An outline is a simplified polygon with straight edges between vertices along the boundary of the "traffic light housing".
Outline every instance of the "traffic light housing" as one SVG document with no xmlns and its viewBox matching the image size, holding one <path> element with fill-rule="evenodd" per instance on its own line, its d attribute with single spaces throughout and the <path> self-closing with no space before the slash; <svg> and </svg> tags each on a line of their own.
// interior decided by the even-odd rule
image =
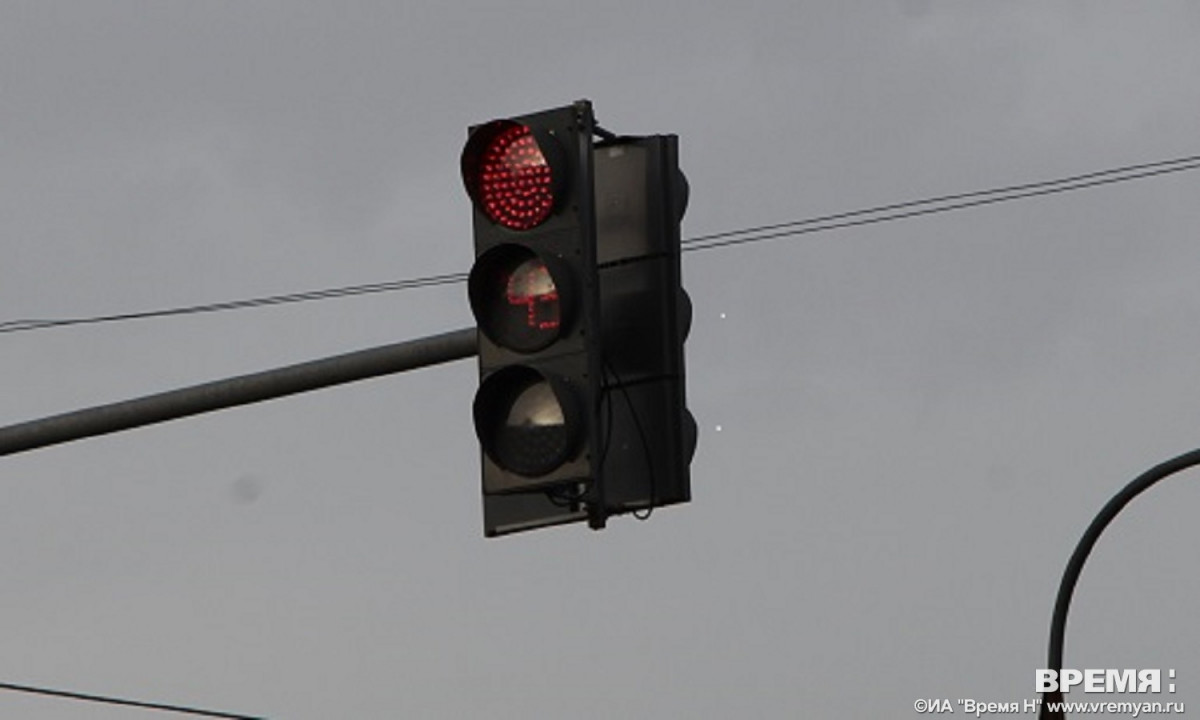
<svg viewBox="0 0 1200 720">
<path fill-rule="evenodd" d="M 678 138 L 672 135 L 612 139 L 597 145 L 595 156 L 599 285 L 601 289 L 602 342 L 601 346 L 604 461 L 601 482 L 607 516 L 690 501 L 690 465 L 697 439 L 696 425 L 685 403 L 684 343 L 691 325 L 691 303 L 681 284 L 680 223 L 688 202 L 688 184 L 678 165 Z"/>
<path fill-rule="evenodd" d="M 468 296 L 478 326 L 480 383 L 472 411 L 481 449 L 485 535 L 491 536 L 582 520 L 600 529 L 612 515 L 690 500 L 689 464 L 696 430 L 684 402 L 683 344 L 691 307 L 680 287 L 679 225 L 688 191 L 677 163 L 677 140 L 672 136 L 592 140 L 597 131 L 590 103 L 583 101 L 564 107 L 472 126 L 461 160 L 463 180 L 472 202 L 476 260 L 468 279 Z"/>
</svg>

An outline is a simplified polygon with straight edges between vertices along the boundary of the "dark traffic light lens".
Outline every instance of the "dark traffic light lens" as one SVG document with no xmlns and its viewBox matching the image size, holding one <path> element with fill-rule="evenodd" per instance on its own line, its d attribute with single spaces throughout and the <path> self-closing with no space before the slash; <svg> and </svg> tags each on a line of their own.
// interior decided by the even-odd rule
<svg viewBox="0 0 1200 720">
<path fill-rule="evenodd" d="M 564 273 L 555 271 L 552 265 L 528 248 L 515 245 L 501 245 L 480 256 L 472 270 L 468 288 L 472 308 L 479 327 L 493 343 L 514 351 L 528 353 L 543 349 L 560 337 L 567 319 L 570 292 L 565 286 Z"/>
<path fill-rule="evenodd" d="M 468 190 L 482 212 L 492 221 L 507 228 L 520 231 L 532 229 L 543 223 L 554 210 L 560 185 L 555 170 L 553 139 L 547 136 L 540 141 L 529 126 L 509 121 L 497 121 L 480 128 L 468 143 L 463 155 L 463 171 Z"/>
<path fill-rule="evenodd" d="M 524 317 L 524 328 L 535 331 L 553 331 L 556 335 L 561 323 L 559 292 L 544 262 L 537 258 L 531 258 L 517 266 L 507 277 L 505 297 L 508 306 L 523 311 Z"/>
<path fill-rule="evenodd" d="M 578 424 L 569 396 L 537 371 L 525 366 L 510 366 L 489 377 L 481 387 L 475 403 L 476 430 L 484 450 L 498 466 L 515 473 L 530 477 L 548 474 L 568 460 L 575 445 Z"/>
</svg>

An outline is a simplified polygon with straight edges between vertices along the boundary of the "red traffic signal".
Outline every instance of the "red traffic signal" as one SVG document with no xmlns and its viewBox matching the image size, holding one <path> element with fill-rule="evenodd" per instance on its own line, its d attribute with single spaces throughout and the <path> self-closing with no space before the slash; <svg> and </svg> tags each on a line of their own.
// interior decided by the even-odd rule
<svg viewBox="0 0 1200 720">
<path fill-rule="evenodd" d="M 546 221 L 555 209 L 564 191 L 565 173 L 561 147 L 553 137 L 529 125 L 509 120 L 497 120 L 484 125 L 474 132 L 464 149 L 461 162 L 464 183 L 471 198 L 489 220 L 511 230 L 521 231 L 533 229 Z"/>
<path fill-rule="evenodd" d="M 473 231 L 476 258 L 467 283 L 470 304 L 479 332 L 479 387 L 473 405 L 475 429 L 480 442 L 485 534 L 497 535 L 568 522 L 603 518 L 598 479 L 602 460 L 600 402 L 601 376 L 599 298 L 596 258 L 593 173 L 592 166 L 594 123 L 590 103 L 583 102 L 517 117 L 491 121 L 471 128 L 460 159 L 464 184 L 474 206 Z"/>
<path fill-rule="evenodd" d="M 580 520 L 601 529 L 609 517 L 690 501 L 690 462 L 696 439 L 695 424 L 686 408 L 683 347 L 691 308 L 680 284 L 680 222 L 687 196 L 675 136 L 618 137 L 596 128 L 589 102 L 580 103 L 472 126 L 461 157 L 463 180 L 473 204 L 474 263 L 468 281 L 469 302 L 479 331 L 479 386 L 473 405 L 475 431 L 480 442 L 485 535 L 494 536 Z"/>
</svg>

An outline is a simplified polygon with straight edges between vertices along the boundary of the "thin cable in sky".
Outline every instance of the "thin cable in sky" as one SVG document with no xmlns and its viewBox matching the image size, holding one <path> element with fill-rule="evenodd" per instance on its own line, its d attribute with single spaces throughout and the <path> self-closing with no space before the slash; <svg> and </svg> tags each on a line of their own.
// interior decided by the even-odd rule
<svg viewBox="0 0 1200 720">
<path fill-rule="evenodd" d="M 29 686 L 18 685 L 7 683 L 0 683 L 0 690 L 6 690 L 68 699 L 80 701 L 116 705 L 198 716 L 231 720 L 266 720 L 261 717 L 164 704 L 153 703 L 96 695 Z"/>
<path fill-rule="evenodd" d="M 1200 169 L 1200 154 L 1172 159 L 1136 164 L 1053 179 L 925 198 L 798 220 L 757 226 L 692 237 L 682 241 L 682 251 L 689 252 L 761 242 L 781 238 L 875 224 L 1073 191 L 1174 173 Z M 216 312 L 404 290 L 465 282 L 468 273 L 452 273 L 393 281 L 197 305 L 99 316 L 50 319 L 23 319 L 0 323 L 0 334 L 61 327 Z"/>
<path fill-rule="evenodd" d="M 0 333 L 7 333 L 75 325 L 92 324 L 223 311 L 379 293 L 463 282 L 467 276 L 466 272 L 444 275 L 430 276 L 387 282 L 341 287 L 328 289 L 205 304 L 127 313 L 86 317 L 51 319 L 33 319 L 17 320 L 0 323 Z"/>
<path fill-rule="evenodd" d="M 864 210 L 769 226 L 763 226 L 752 234 L 742 235 L 751 231 L 734 231 L 684 240 L 683 252 L 695 251 L 753 243 L 780 238 L 874 224 L 1054 194 L 1179 172 L 1200 169 L 1200 161 L 1136 173 L 1090 180 L 1063 185 L 1055 185 L 1053 181 L 1023 186 L 1037 189 L 985 197 L 997 191 L 981 191 L 945 197 L 942 199 L 972 197 L 977 199 L 891 213 L 872 215 L 879 210 Z M 938 202 L 934 199 L 887 206 L 894 208 L 910 208 Z M 836 218 L 859 218 L 838 222 L 827 222 Z M 762 232 L 774 228 L 790 228 L 772 232 Z M 1101 173 L 1092 173 L 1085 177 L 1095 177 Z"/>
<path fill-rule="evenodd" d="M 1054 179 L 932 197 L 821 216 L 693 237 L 683 241 L 684 245 L 701 243 L 731 237 L 775 231 L 784 229 L 818 224 L 928 205 L 934 205 L 994 195 L 1012 195 L 1003 199 L 1016 199 L 1029 196 L 1020 192 L 1071 184 L 1108 177 L 1108 182 L 1120 182 L 1148 176 L 1140 171 L 1161 170 L 1168 172 L 1195 169 L 1194 163 L 1200 163 L 1200 154 L 1173 159 L 1135 164 Z M 1096 182 L 1065 188 L 1061 191 L 1103 184 L 1107 182 Z M 1132 174 L 1127 177 L 1112 177 L 1126 174 Z M 1156 172 L 1148 174 L 1163 174 Z"/>
</svg>

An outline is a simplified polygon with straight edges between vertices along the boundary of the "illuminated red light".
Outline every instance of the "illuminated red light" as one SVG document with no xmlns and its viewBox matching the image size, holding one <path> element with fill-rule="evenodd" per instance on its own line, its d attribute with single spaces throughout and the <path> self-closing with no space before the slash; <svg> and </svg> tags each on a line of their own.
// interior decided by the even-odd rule
<svg viewBox="0 0 1200 720">
<path fill-rule="evenodd" d="M 548 218 L 554 207 L 554 180 L 552 170 L 530 127 L 518 124 L 506 124 L 499 129 L 483 149 L 477 165 L 477 202 L 484 213 L 496 223 L 514 230 L 527 230 L 539 225 Z"/>
</svg>

